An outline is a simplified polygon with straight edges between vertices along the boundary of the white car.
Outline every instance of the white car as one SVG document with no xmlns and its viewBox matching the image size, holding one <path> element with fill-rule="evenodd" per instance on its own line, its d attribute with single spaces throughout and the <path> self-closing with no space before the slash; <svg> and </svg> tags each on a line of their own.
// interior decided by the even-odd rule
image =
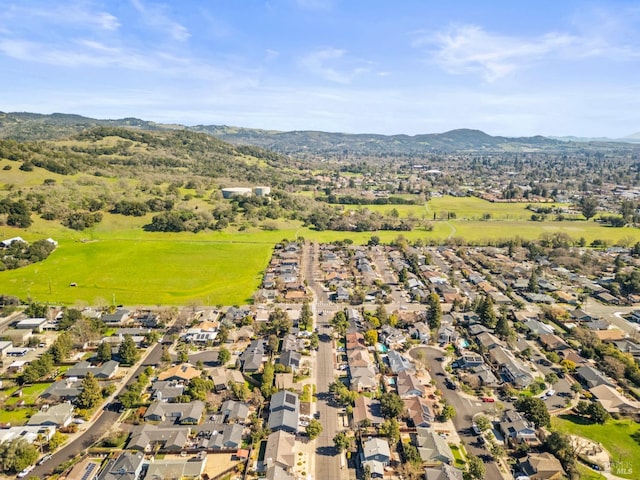
<svg viewBox="0 0 640 480">
<path fill-rule="evenodd" d="M 35 467 L 34 465 L 30 465 L 20 472 L 18 473 L 17 478 L 23 478 L 27 476 Z"/>
<path fill-rule="evenodd" d="M 548 391 L 547 391 L 546 395 L 549 397 L 555 395 L 556 391 L 552 389 Z"/>
</svg>

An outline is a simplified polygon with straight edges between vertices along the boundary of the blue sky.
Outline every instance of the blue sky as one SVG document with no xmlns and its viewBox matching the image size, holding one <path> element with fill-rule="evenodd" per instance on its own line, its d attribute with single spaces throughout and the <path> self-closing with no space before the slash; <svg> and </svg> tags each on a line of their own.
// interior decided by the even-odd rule
<svg viewBox="0 0 640 480">
<path fill-rule="evenodd" d="M 160 122 L 190 124 L 221 124 L 270 129 L 412 134 L 441 132 L 456 128 L 476 128 L 495 135 L 564 135 L 621 137 L 640 131 L 640 2 L 617 1 L 593 2 L 570 0 L 505 1 L 351 0 L 153 0 L 0 0 L 0 111 L 63 112 L 102 118 L 136 117 Z"/>
</svg>

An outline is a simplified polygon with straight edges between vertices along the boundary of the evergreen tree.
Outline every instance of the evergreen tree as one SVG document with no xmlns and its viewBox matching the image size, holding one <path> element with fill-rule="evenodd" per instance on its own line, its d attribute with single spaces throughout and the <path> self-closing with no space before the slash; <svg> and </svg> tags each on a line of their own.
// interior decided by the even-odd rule
<svg viewBox="0 0 640 480">
<path fill-rule="evenodd" d="M 505 312 L 498 317 L 495 329 L 495 334 L 503 339 L 507 339 L 513 336 L 514 332 L 509 323 L 506 312 Z"/>
<path fill-rule="evenodd" d="M 538 277 L 537 273 L 535 269 L 533 269 L 530 276 L 527 291 L 533 293 L 539 293 Z"/>
<path fill-rule="evenodd" d="M 111 344 L 103 341 L 99 345 L 97 351 L 96 357 L 99 362 L 106 362 L 112 359 L 112 355 Z"/>
<path fill-rule="evenodd" d="M 77 407 L 81 409 L 91 410 L 102 401 L 102 390 L 97 380 L 90 371 L 84 378 L 82 382 L 82 388 L 77 398 L 76 403 Z"/>
<path fill-rule="evenodd" d="M 440 303 L 440 298 L 438 294 L 433 291 L 429 296 L 429 306 L 427 315 L 427 319 L 429 327 L 433 330 L 438 330 L 441 325 L 442 311 Z"/>
<path fill-rule="evenodd" d="M 131 335 L 125 335 L 123 341 L 120 345 L 118 352 L 119 357 L 121 361 L 124 365 L 131 365 L 135 364 L 139 357 L 139 352 Z"/>
<path fill-rule="evenodd" d="M 487 295 L 481 303 L 479 309 L 479 313 L 480 319 L 482 324 L 489 328 L 494 328 L 497 322 L 496 313 L 495 313 L 493 301 L 491 296 Z"/>
</svg>

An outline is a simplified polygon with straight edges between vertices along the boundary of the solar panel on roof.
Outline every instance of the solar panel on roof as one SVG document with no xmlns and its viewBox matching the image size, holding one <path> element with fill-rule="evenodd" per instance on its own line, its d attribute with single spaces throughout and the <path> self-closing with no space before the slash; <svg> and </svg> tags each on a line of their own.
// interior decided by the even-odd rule
<svg viewBox="0 0 640 480">
<path fill-rule="evenodd" d="M 86 468 L 86 469 L 82 477 L 81 476 L 81 480 L 87 480 L 91 475 L 93 471 L 96 467 L 97 465 L 94 463 L 90 463 Z"/>
</svg>

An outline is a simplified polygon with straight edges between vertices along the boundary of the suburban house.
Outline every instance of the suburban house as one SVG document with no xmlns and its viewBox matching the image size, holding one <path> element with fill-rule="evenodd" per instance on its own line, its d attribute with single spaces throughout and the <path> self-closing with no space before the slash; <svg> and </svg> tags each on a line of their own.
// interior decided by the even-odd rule
<svg viewBox="0 0 640 480">
<path fill-rule="evenodd" d="M 403 369 L 396 377 L 396 386 L 398 394 L 402 399 L 417 396 L 423 396 L 425 392 L 425 387 L 413 372 L 409 372 Z"/>
<path fill-rule="evenodd" d="M 227 449 L 236 449 L 241 447 L 244 428 L 241 424 L 228 424 L 219 429 L 214 432 L 208 442 L 207 448 L 218 450 Z"/>
<path fill-rule="evenodd" d="M 150 397 L 154 400 L 169 402 L 174 400 L 183 394 L 185 387 L 183 384 L 173 381 L 155 381 L 151 386 L 152 393 Z"/>
<path fill-rule="evenodd" d="M 534 378 L 529 368 L 519 360 L 515 358 L 511 352 L 500 346 L 492 348 L 489 352 L 491 363 L 498 367 L 500 373 L 505 381 L 511 383 L 518 388 L 525 388 L 533 382 Z"/>
<path fill-rule="evenodd" d="M 115 312 L 111 313 L 106 313 L 100 318 L 108 327 L 121 326 L 125 324 L 129 321 L 130 317 L 130 311 L 122 308 L 118 308 Z"/>
<path fill-rule="evenodd" d="M 356 397 L 355 403 L 353 409 L 353 420 L 355 425 L 360 425 L 364 422 L 376 426 L 384 423 L 384 419 L 381 413 L 381 406 L 379 400 L 362 395 Z"/>
<path fill-rule="evenodd" d="M 244 424 L 249 416 L 249 405 L 243 402 L 236 401 L 232 400 L 227 400 L 221 405 L 220 413 L 226 417 L 224 421 L 228 423 L 235 422 L 242 424 Z"/>
<path fill-rule="evenodd" d="M 463 475 L 462 471 L 450 465 L 446 464 L 443 464 L 437 467 L 430 467 L 425 469 L 425 480 L 463 480 Z"/>
<path fill-rule="evenodd" d="M 531 453 L 517 465 L 522 473 L 522 475 L 516 476 L 516 479 L 525 477 L 531 480 L 558 480 L 565 478 L 566 474 L 557 458 L 551 454 L 546 453 Z"/>
<path fill-rule="evenodd" d="M 229 382 L 236 383 L 244 383 L 245 381 L 243 375 L 240 371 L 228 369 L 224 367 L 216 367 L 210 370 L 209 369 L 209 374 L 212 379 L 214 383 L 214 387 L 218 392 L 228 389 Z"/>
<path fill-rule="evenodd" d="M 268 471 L 272 469 L 272 478 L 275 479 L 280 477 L 273 476 L 275 472 L 273 470 L 275 466 L 280 467 L 284 474 L 292 471 L 295 465 L 295 436 L 290 433 L 283 431 L 276 431 L 268 436 L 265 449 L 263 466 L 262 471 Z"/>
<path fill-rule="evenodd" d="M 361 462 L 363 469 L 368 467 L 372 478 L 382 478 L 384 475 L 384 467 L 388 466 L 391 459 L 390 449 L 387 440 L 383 438 L 377 437 L 376 438 L 372 438 L 362 443 Z"/>
<path fill-rule="evenodd" d="M 421 397 L 415 396 L 403 399 L 406 411 L 406 415 L 414 427 L 429 427 L 434 420 L 433 412 L 429 404 Z"/>
<path fill-rule="evenodd" d="M 350 367 L 350 389 L 357 392 L 372 391 L 378 388 L 379 384 L 376 375 L 375 369 L 372 364 L 365 367 Z"/>
<path fill-rule="evenodd" d="M 205 404 L 201 401 L 195 401 L 188 403 L 167 403 L 158 401 L 154 401 L 148 408 L 144 416 L 145 421 L 161 421 L 170 420 L 177 424 L 184 425 L 194 425 L 199 423 L 205 410 Z"/>
<path fill-rule="evenodd" d="M 0 429 L 0 444 L 18 439 L 22 439 L 31 444 L 43 438 L 47 441 L 51 439 L 56 430 L 56 426 L 50 425 L 26 425 L 24 426 L 19 426 Z"/>
<path fill-rule="evenodd" d="M 27 425 L 49 425 L 58 427 L 66 427 L 72 422 L 74 407 L 68 403 L 55 404 L 36 413 L 27 421 Z"/>
<path fill-rule="evenodd" d="M 398 352 L 394 350 L 389 350 L 388 355 L 388 360 L 391 370 L 393 374 L 397 375 L 401 372 L 415 372 L 415 368 L 411 361 Z"/>
<path fill-rule="evenodd" d="M 601 385 L 606 385 L 614 388 L 613 382 L 609 381 L 604 374 L 595 368 L 590 366 L 583 366 L 576 369 L 576 374 L 587 387 L 588 388 L 592 388 Z"/>
<path fill-rule="evenodd" d="M 186 426 L 159 426 L 147 424 L 134 428 L 127 444 L 127 449 L 131 449 L 145 451 L 150 451 L 156 447 L 161 450 L 172 452 L 179 451 L 183 449 L 187 443 L 190 432 L 190 427 Z"/>
<path fill-rule="evenodd" d="M 120 364 L 114 360 L 110 360 L 99 365 L 93 365 L 87 361 L 81 361 L 67 370 L 63 375 L 68 378 L 70 377 L 83 378 L 90 373 L 96 378 L 100 380 L 110 379 L 114 377 L 117 372 Z"/>
<path fill-rule="evenodd" d="M 179 381 L 184 383 L 188 383 L 191 379 L 200 377 L 202 372 L 199 369 L 188 363 L 184 363 L 182 364 L 176 365 L 159 374 L 158 377 L 158 381 Z"/>
<path fill-rule="evenodd" d="M 189 457 L 191 458 L 167 459 L 153 459 L 148 464 L 148 469 L 144 480 L 158 480 L 171 479 L 192 480 L 201 479 L 206 465 L 206 457 Z"/>
<path fill-rule="evenodd" d="M 57 381 L 52 384 L 41 394 L 40 398 L 53 402 L 62 402 L 69 401 L 74 402 L 76 398 L 82 390 L 82 381 L 77 379 L 69 378 Z"/>
<path fill-rule="evenodd" d="M 640 412 L 640 402 L 628 398 L 611 386 L 606 384 L 602 384 L 590 389 L 589 391 L 593 396 L 604 408 L 607 412 L 612 413 L 634 414 Z"/>
<path fill-rule="evenodd" d="M 301 353 L 294 351 L 288 350 L 281 353 L 278 363 L 284 366 L 290 368 L 294 373 L 299 369 L 301 365 L 302 357 Z"/>
<path fill-rule="evenodd" d="M 241 354 L 238 360 L 242 372 L 251 373 L 258 372 L 262 366 L 265 353 L 265 344 L 263 339 L 257 339 L 252 341 L 248 348 Z"/>
<path fill-rule="evenodd" d="M 297 433 L 299 418 L 300 402 L 297 394 L 289 391 L 280 391 L 272 396 L 270 404 L 270 410 L 267 427 L 272 431 L 283 430 L 293 434 Z"/>
<path fill-rule="evenodd" d="M 113 459 L 109 460 L 105 467 L 97 478 L 97 480 L 137 480 L 140 476 L 144 462 L 144 455 L 140 452 L 131 453 L 126 452 Z"/>
<path fill-rule="evenodd" d="M 568 344 L 561 338 L 554 334 L 544 334 L 539 336 L 539 342 L 546 350 L 553 351 L 565 350 L 570 348 Z"/>
<path fill-rule="evenodd" d="M 499 423 L 499 428 L 507 441 L 512 444 L 527 443 L 529 444 L 538 442 L 535 426 L 526 420 L 515 410 L 508 410 L 504 413 L 503 420 Z"/>
<path fill-rule="evenodd" d="M 416 427 L 416 440 L 421 459 L 425 463 L 429 465 L 435 465 L 441 463 L 454 464 L 454 458 L 450 448 L 445 440 L 432 429 L 423 427 Z"/>
</svg>

